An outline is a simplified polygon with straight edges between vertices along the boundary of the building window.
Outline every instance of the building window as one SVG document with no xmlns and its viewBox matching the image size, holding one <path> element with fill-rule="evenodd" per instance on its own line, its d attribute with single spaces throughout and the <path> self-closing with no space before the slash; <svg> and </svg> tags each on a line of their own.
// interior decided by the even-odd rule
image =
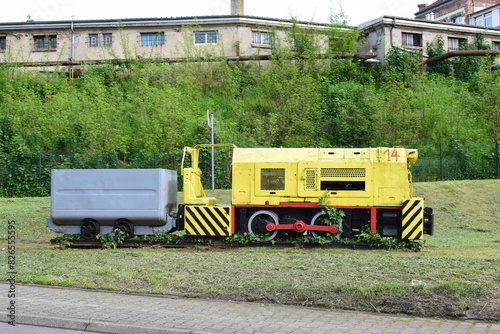
<svg viewBox="0 0 500 334">
<path fill-rule="evenodd" d="M 108 47 L 112 45 L 112 33 L 105 33 L 101 36 L 103 36 L 103 46 Z"/>
<path fill-rule="evenodd" d="M 463 24 L 465 23 L 464 18 L 463 16 L 457 16 L 459 17 L 455 17 L 451 19 L 452 22 L 458 24 Z"/>
<path fill-rule="evenodd" d="M 500 50 L 500 41 L 493 41 L 492 44 L 492 49 L 495 50 Z"/>
<path fill-rule="evenodd" d="M 141 45 L 143 46 L 147 46 L 164 45 L 165 41 L 163 32 L 160 32 L 156 33 L 141 33 Z"/>
<path fill-rule="evenodd" d="M 101 35 L 101 39 L 99 38 L 99 34 L 89 34 L 89 46 L 92 47 L 107 46 L 111 46 L 112 44 L 112 34 L 110 33 L 105 33 Z"/>
<path fill-rule="evenodd" d="M 89 46 L 92 47 L 98 47 L 99 45 L 99 41 L 98 34 L 89 34 Z"/>
<path fill-rule="evenodd" d="M 6 49 L 6 36 L 0 36 L 0 51 L 5 51 Z"/>
<path fill-rule="evenodd" d="M 43 36 L 34 36 L 34 41 L 35 49 L 38 50 L 53 50 L 57 49 L 57 35 L 47 35 Z"/>
<path fill-rule="evenodd" d="M 273 44 L 274 40 L 274 35 L 271 33 L 267 32 L 253 31 L 252 34 L 252 44 L 262 46 L 270 46 Z"/>
<path fill-rule="evenodd" d="M 448 38 L 448 50 L 460 50 L 461 45 L 465 43 L 466 43 L 466 39 L 462 38 Z"/>
<path fill-rule="evenodd" d="M 404 33 L 402 33 L 402 46 L 418 47 L 422 47 L 422 34 Z"/>
<path fill-rule="evenodd" d="M 489 27 L 493 27 L 493 19 L 492 12 L 489 12 L 482 15 L 480 15 L 474 18 L 474 25 L 479 26 Z"/>
<path fill-rule="evenodd" d="M 309 51 L 314 49 L 314 43 L 313 39 L 309 36 L 305 35 L 296 35 L 292 37 L 291 41 L 291 45 L 292 49 L 299 53 L 302 53 L 309 50 Z M 333 44 L 332 40 L 329 40 L 329 45 L 331 49 Z"/>
<path fill-rule="evenodd" d="M 194 43 L 197 44 L 218 44 L 218 32 L 196 32 L 198 33 L 194 33 Z"/>
</svg>

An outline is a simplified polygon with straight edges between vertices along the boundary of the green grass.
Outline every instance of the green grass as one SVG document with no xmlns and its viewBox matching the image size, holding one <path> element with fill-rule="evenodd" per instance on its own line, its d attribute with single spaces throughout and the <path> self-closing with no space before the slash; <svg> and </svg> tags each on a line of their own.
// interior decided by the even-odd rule
<svg viewBox="0 0 500 334">
<path fill-rule="evenodd" d="M 426 246 L 431 247 L 500 247 L 500 216 L 498 208 L 500 201 L 500 180 L 476 180 L 472 181 L 450 181 L 426 183 L 418 183 L 414 185 L 414 196 L 427 196 L 426 205 L 432 207 L 435 213 L 435 236 L 426 238 Z"/>
<path fill-rule="evenodd" d="M 498 275 L 500 264 L 500 258 L 465 258 L 446 256 L 427 251 L 420 252 L 362 251 L 339 249 L 290 249 L 284 250 L 247 248 L 232 250 L 220 250 L 204 248 L 184 249 L 120 249 L 116 250 L 82 249 L 59 251 L 40 247 L 18 251 L 18 282 L 84 287 L 133 292 L 142 292 L 180 296 L 254 301 L 356 310 L 404 313 L 422 316 L 432 316 L 453 317 L 464 316 L 466 311 L 478 314 L 487 301 L 498 297 L 500 293 Z M 424 282 L 426 286 L 411 286 L 414 279 Z M 484 313 L 482 317 L 495 321 L 495 316 Z"/>
<path fill-rule="evenodd" d="M 221 250 L 202 246 L 185 249 L 148 248 L 136 249 L 76 249 L 58 250 L 49 245 L 49 239 L 55 235 L 45 227 L 45 219 L 49 214 L 49 198 L 0 199 L 1 225 L 6 226 L 8 220 L 16 220 L 17 241 L 16 262 L 19 282 L 164 294 L 180 296 L 255 301 L 379 312 L 405 313 L 420 316 L 432 316 L 500 321 L 500 224 L 496 207 L 500 194 L 500 180 L 424 183 L 415 184 L 415 196 L 427 195 L 427 204 L 435 209 L 435 236 L 425 236 L 426 246 L 421 252 L 374 250 L 245 248 Z M 208 195 L 217 197 L 219 203 L 228 204 L 230 199 L 229 191 L 217 191 Z M 6 241 L 7 229 L 3 227 L 0 231 L 3 248 Z M 411 280 L 423 281 L 425 285 L 412 286 Z"/>
<path fill-rule="evenodd" d="M 6 226 L 8 221 L 15 221 L 16 229 L 16 240 L 18 241 L 47 242 L 55 235 L 45 226 L 45 221 L 50 215 L 50 198 L 0 198 L 0 222 L 1 226 Z M 7 228 L 0 228 L 0 240 L 6 240 L 7 234 Z"/>
</svg>

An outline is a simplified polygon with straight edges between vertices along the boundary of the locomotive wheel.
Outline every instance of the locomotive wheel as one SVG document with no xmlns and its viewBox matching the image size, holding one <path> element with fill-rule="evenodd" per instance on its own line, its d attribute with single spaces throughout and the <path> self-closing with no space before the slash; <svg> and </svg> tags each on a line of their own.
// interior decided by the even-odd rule
<svg viewBox="0 0 500 334">
<path fill-rule="evenodd" d="M 337 234 L 333 234 L 328 232 L 318 231 L 312 231 L 314 230 L 310 231 L 312 236 L 316 238 L 321 236 L 326 238 L 325 242 L 327 243 L 331 243 L 333 241 L 333 237 L 336 235 L 340 235 L 340 230 Z M 327 226 L 327 224 L 323 221 L 323 217 L 327 216 L 320 211 L 315 214 L 311 220 L 311 225 L 322 226 Z"/>
<path fill-rule="evenodd" d="M 130 220 L 122 218 L 116 221 L 115 228 L 125 233 L 127 239 L 133 237 L 134 235 L 134 227 L 133 223 Z"/>
<path fill-rule="evenodd" d="M 80 232 L 82 239 L 87 239 L 85 240 L 93 239 L 95 238 L 98 233 L 99 235 L 100 229 L 99 225 L 96 220 L 90 219 L 84 219 L 81 226 Z"/>
<path fill-rule="evenodd" d="M 274 212 L 266 210 L 260 210 L 251 215 L 248 221 L 247 228 L 248 232 L 254 235 L 257 240 L 262 241 L 269 241 L 275 238 L 278 232 L 278 229 L 268 235 L 263 237 L 258 235 L 265 233 L 270 233 L 266 229 L 266 224 L 271 223 L 278 225 L 279 223 L 279 218 Z"/>
</svg>

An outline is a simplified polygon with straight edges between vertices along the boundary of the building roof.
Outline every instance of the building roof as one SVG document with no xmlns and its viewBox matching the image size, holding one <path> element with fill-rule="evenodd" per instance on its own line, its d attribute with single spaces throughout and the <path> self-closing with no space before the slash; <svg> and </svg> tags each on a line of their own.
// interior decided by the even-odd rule
<svg viewBox="0 0 500 334">
<path fill-rule="evenodd" d="M 411 19 L 402 17 L 390 16 L 386 15 L 362 24 L 357 28 L 362 29 L 371 28 L 380 25 L 392 25 L 396 24 L 409 26 L 421 29 L 422 28 L 436 29 L 446 31 L 458 30 L 462 32 L 479 33 L 489 33 L 500 34 L 500 28 L 495 28 L 480 26 L 453 23 L 449 22 L 433 21 L 418 19 Z"/>
<path fill-rule="evenodd" d="M 37 21 L 15 22 L 0 22 L 0 28 L 21 28 L 60 27 L 73 25 L 76 26 L 110 26 L 123 25 L 146 24 L 157 23 L 174 24 L 178 24 L 182 25 L 187 24 L 212 23 L 227 23 L 236 21 L 242 23 L 256 23 L 269 24 L 271 21 L 273 24 L 290 25 L 295 22 L 290 20 L 243 15 L 218 15 L 216 16 L 201 16 L 179 17 L 136 18 L 116 19 L 77 20 L 51 21 Z M 330 24 L 320 23 L 314 23 L 302 21 L 296 21 L 296 23 L 313 27 L 326 27 Z"/>
<path fill-rule="evenodd" d="M 413 15 L 418 16 L 419 16 L 436 9 L 439 7 L 448 3 L 456 1 L 457 0 L 438 0 L 425 7 L 421 10 L 417 12 Z"/>
</svg>

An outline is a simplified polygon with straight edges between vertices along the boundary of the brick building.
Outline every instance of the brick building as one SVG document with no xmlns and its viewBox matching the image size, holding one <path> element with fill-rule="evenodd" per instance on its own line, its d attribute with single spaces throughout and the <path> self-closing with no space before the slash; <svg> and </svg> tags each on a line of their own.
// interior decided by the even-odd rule
<svg viewBox="0 0 500 334">
<path fill-rule="evenodd" d="M 415 13 L 415 19 L 463 24 L 475 24 L 471 22 L 470 15 L 478 11 L 495 5 L 500 4 L 500 0 L 439 0 L 429 5 L 427 4 L 419 4 L 418 7 L 419 11 Z"/>
<path fill-rule="evenodd" d="M 471 14 L 469 20 L 471 25 L 488 27 L 491 28 L 500 28 L 500 4 L 494 6 L 486 8 L 482 10 L 477 11 Z"/>
</svg>

